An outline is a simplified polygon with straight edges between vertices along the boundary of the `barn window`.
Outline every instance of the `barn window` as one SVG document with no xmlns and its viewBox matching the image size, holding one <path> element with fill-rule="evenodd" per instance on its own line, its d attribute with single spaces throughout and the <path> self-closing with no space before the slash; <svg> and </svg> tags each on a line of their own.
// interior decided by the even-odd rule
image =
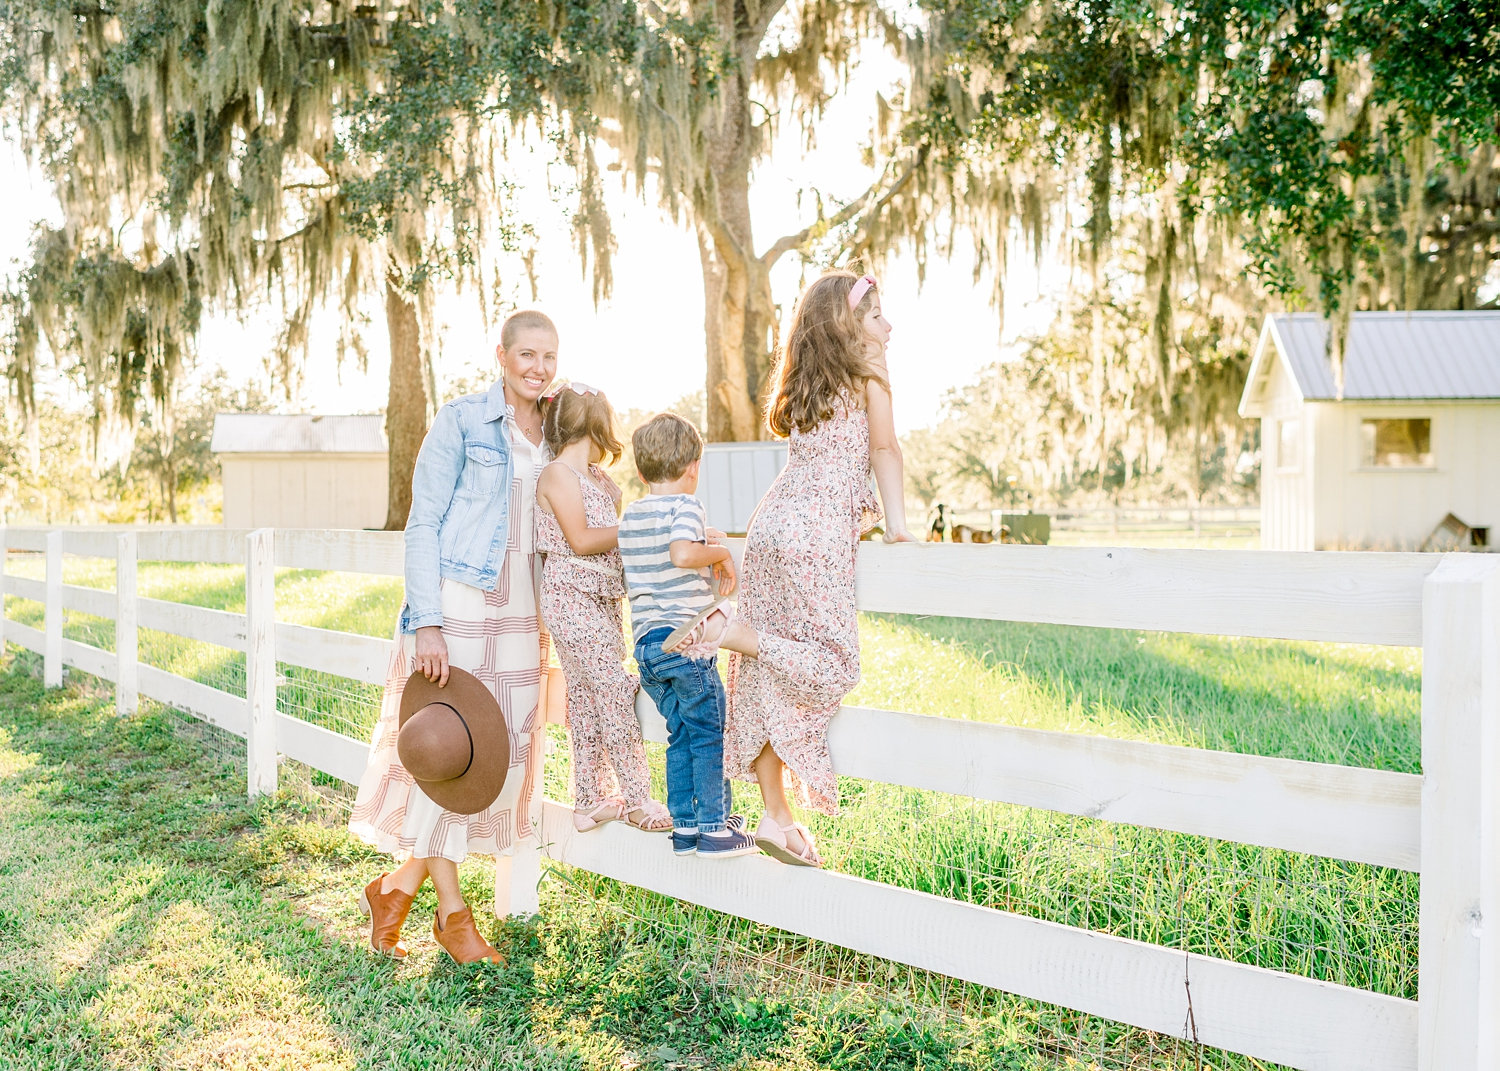
<svg viewBox="0 0 1500 1071">
<path fill-rule="evenodd" d="M 1300 467 L 1301 459 L 1301 433 L 1299 420 L 1284 420 L 1278 423 L 1278 436 L 1276 446 L 1276 466 L 1281 469 L 1295 469 Z"/>
<path fill-rule="evenodd" d="M 1366 419 L 1361 422 L 1363 461 L 1364 467 L 1432 467 L 1433 461 L 1431 446 L 1431 418 L 1396 418 L 1392 419 Z"/>
</svg>

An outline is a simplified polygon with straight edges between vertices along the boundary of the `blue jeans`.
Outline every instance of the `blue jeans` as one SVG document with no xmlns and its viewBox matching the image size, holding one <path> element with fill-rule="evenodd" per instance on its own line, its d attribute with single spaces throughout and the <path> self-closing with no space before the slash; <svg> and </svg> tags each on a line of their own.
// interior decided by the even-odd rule
<svg viewBox="0 0 1500 1071">
<path fill-rule="evenodd" d="M 724 730 L 727 699 L 714 659 L 692 660 L 678 653 L 663 652 L 661 644 L 672 629 L 663 627 L 645 632 L 634 648 L 641 683 L 667 722 L 668 740 L 665 767 L 668 810 L 677 829 L 696 826 L 701 833 L 723 831 L 730 801 L 730 785 L 723 771 Z"/>
</svg>

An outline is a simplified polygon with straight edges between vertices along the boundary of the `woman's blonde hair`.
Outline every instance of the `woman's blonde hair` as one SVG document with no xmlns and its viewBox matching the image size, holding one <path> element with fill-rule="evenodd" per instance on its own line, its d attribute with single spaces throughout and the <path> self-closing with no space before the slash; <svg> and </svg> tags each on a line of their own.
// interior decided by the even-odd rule
<svg viewBox="0 0 1500 1071">
<path fill-rule="evenodd" d="M 500 343 L 502 349 L 508 351 L 515 345 L 517 337 L 522 330 L 531 329 L 543 329 L 549 331 L 556 337 L 558 333 L 555 324 L 546 314 L 536 310 L 521 310 L 509 316 L 502 325 Z"/>
<path fill-rule="evenodd" d="M 877 287 L 872 284 L 852 310 L 848 298 L 860 276 L 848 270 L 831 270 L 823 274 L 809 286 L 798 301 L 785 343 L 772 374 L 772 388 L 766 412 L 767 427 L 778 437 L 788 437 L 794 429 L 805 433 L 833 415 L 836 400 L 846 391 L 858 400 L 868 380 L 889 387 L 885 378 L 871 363 L 866 354 L 868 335 L 861 323 L 876 298 Z"/>
<path fill-rule="evenodd" d="M 544 438 L 554 457 L 567 446 L 584 438 L 589 438 L 615 463 L 621 455 L 623 447 L 616 432 L 613 410 L 602 392 L 579 393 L 565 385 L 550 397 L 542 400 Z"/>
</svg>

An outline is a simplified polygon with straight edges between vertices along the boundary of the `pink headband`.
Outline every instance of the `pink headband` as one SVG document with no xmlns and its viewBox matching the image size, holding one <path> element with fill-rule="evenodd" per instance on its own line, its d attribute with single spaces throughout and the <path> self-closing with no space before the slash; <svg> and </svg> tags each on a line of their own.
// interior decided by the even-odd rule
<svg viewBox="0 0 1500 1071">
<path fill-rule="evenodd" d="M 855 309 L 868 291 L 877 284 L 873 276 L 867 274 L 856 281 L 853 285 L 849 294 L 849 306 L 851 311 Z"/>
</svg>

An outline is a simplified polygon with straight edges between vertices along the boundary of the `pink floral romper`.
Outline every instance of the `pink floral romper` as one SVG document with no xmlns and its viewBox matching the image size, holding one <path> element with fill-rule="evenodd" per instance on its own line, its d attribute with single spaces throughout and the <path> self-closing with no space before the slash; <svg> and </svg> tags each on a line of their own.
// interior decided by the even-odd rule
<svg viewBox="0 0 1500 1071">
<path fill-rule="evenodd" d="M 623 569 L 618 548 L 597 555 L 575 555 L 555 517 L 536 509 L 536 549 L 546 552 L 540 595 L 541 614 L 556 645 L 566 681 L 568 722 L 572 751 L 572 777 L 575 809 L 586 812 L 611 799 L 623 799 L 627 811 L 638 808 L 650 801 L 650 776 L 640 728 L 633 707 L 639 678 L 625 670 L 621 601 L 624 594 Z M 590 479 L 577 472 L 589 527 L 612 527 L 618 523 L 614 500 L 598 483 L 604 476 L 597 466 L 590 466 Z"/>
<path fill-rule="evenodd" d="M 870 446 L 866 413 L 844 394 L 831 417 L 810 431 L 790 436 L 788 463 L 760 503 L 749 525 L 740 580 L 738 616 L 759 633 L 759 658 L 730 655 L 725 763 L 726 773 L 741 780 L 755 780 L 751 765 L 768 741 L 789 770 L 801 803 L 824 813 L 837 814 L 837 783 L 827 747 L 828 724 L 861 676 L 855 594 L 855 560 L 860 535 L 880 519 L 880 506 L 870 483 Z"/>
</svg>

